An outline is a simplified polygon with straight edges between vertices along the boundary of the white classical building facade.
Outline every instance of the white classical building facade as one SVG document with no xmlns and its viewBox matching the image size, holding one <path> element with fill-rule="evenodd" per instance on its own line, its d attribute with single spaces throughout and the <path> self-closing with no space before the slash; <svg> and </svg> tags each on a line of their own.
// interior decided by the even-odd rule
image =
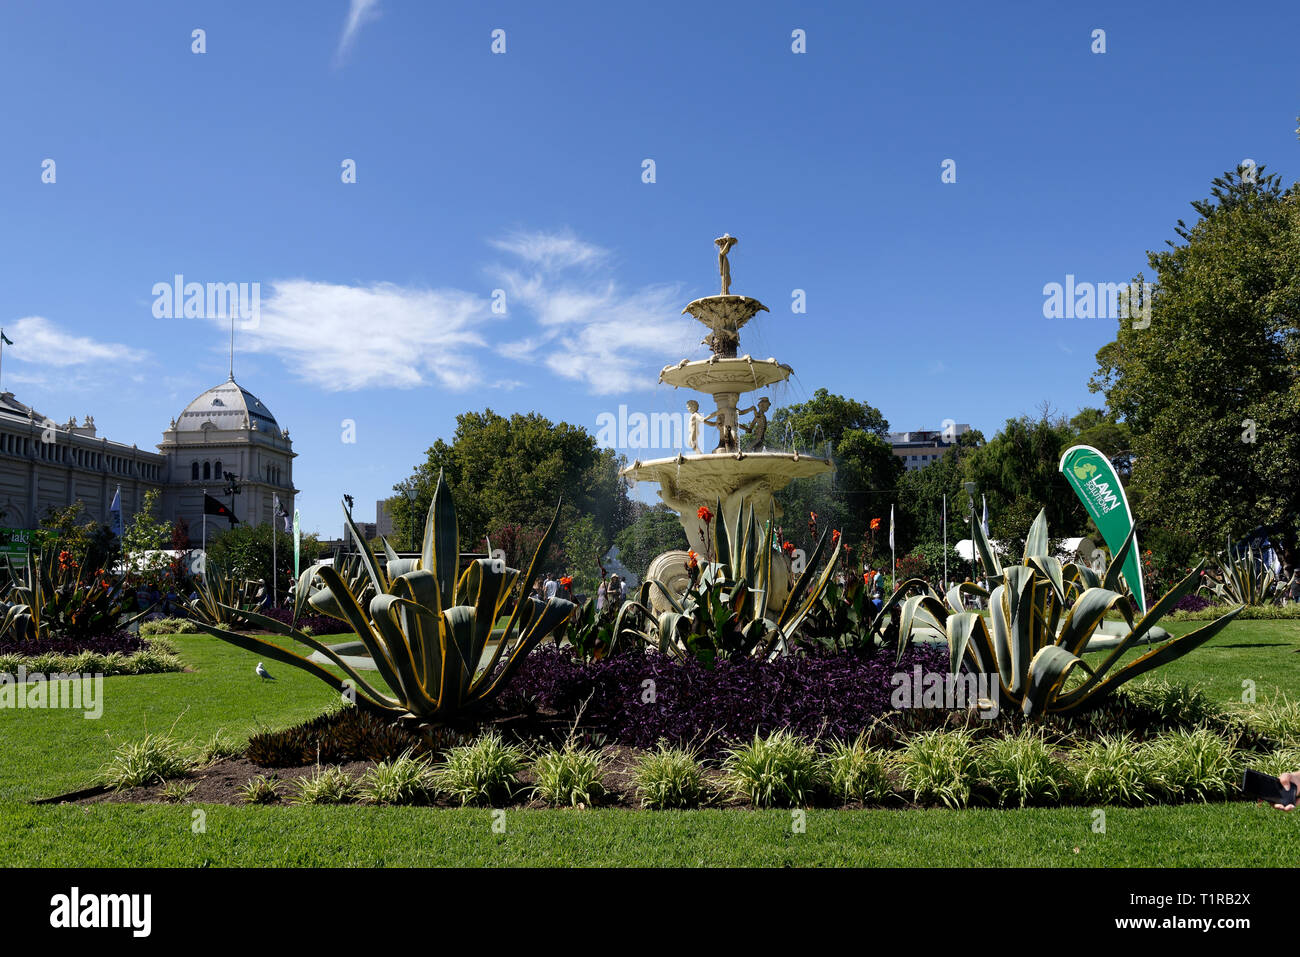
<svg viewBox="0 0 1300 957">
<path fill-rule="evenodd" d="M 184 519 L 196 541 L 203 521 L 204 491 L 229 507 L 232 503 L 224 473 L 234 474 L 241 491 L 233 497 L 233 512 L 241 523 L 258 524 L 272 521 L 274 496 L 291 515 L 296 493 L 292 479 L 293 452 L 288 430 L 282 429 L 261 400 L 235 382 L 233 377 L 196 397 L 168 427 L 154 453 L 99 436 L 92 417 L 60 424 L 18 401 L 11 392 L 0 394 L 0 526 L 34 529 L 50 511 L 82 501 L 87 518 L 108 524 L 113 496 L 120 487 L 123 521 L 129 523 L 150 488 L 160 491 L 162 519 Z M 213 517 L 209 531 L 228 528 L 227 520 Z"/>
</svg>

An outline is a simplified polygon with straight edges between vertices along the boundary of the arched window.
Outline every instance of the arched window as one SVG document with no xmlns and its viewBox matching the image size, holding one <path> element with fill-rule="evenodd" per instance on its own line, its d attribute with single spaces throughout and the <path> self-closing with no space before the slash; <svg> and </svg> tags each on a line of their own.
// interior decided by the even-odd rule
<svg viewBox="0 0 1300 957">
<path fill-rule="evenodd" d="M 211 479 L 211 465 L 207 462 L 203 462 L 203 478 L 206 480 Z"/>
<path fill-rule="evenodd" d="M 214 466 L 214 474 L 215 478 L 219 479 L 223 477 L 222 464 L 220 460 L 217 460 Z"/>
<path fill-rule="evenodd" d="M 191 480 L 195 481 L 199 480 L 199 465 L 196 461 L 192 463 L 191 472 Z"/>
</svg>

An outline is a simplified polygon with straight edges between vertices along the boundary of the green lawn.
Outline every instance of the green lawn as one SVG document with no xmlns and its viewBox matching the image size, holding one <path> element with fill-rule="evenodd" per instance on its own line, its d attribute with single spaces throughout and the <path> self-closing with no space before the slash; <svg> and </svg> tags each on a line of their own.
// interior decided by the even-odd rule
<svg viewBox="0 0 1300 957">
<path fill-rule="evenodd" d="M 286 726 L 313 716 L 337 701 L 337 695 L 308 675 L 268 662 L 276 681 L 264 683 L 252 672 L 257 657 L 202 634 L 173 638 L 191 672 L 105 679 L 103 718 L 86 721 L 78 711 L 0 711 L 0 855 L 14 865 L 176 865 L 559 864 L 690 865 L 696 864 L 1063 865 L 1286 865 L 1299 817 L 1243 804 L 1107 810 L 1106 834 L 1093 833 L 1091 809 L 867 811 L 809 811 L 806 834 L 792 833 L 790 813 L 719 810 L 673 813 L 607 809 L 581 812 L 508 810 L 504 835 L 492 832 L 490 812 L 479 810 L 202 806 L 207 831 L 192 833 L 191 806 L 31 806 L 25 802 L 89 786 L 117 743 L 162 730 L 199 743 L 218 730 L 239 741 L 256 728 Z M 1258 696 L 1300 690 L 1300 621 L 1237 622 L 1202 648 L 1156 674 L 1198 684 L 1224 705 L 1241 702 L 1243 680 L 1253 680 Z M 1170 631 L 1185 633 L 1200 623 L 1171 623 Z"/>
<path fill-rule="evenodd" d="M 0 805 L 0 858 L 12 866 L 544 866 L 695 866 L 700 865 L 793 866 L 1292 866 L 1299 817 L 1251 805 L 1184 806 L 1135 810 L 1107 809 L 1105 833 L 1094 833 L 1092 811 L 1084 808 L 1022 810 L 808 811 L 804 833 L 794 833 L 791 812 L 723 810 L 660 812 L 617 810 L 506 810 L 503 833 L 494 833 L 491 811 L 348 806 L 331 808 L 259 808 L 103 805 L 89 807 Z M 195 809 L 205 814 L 203 833 L 193 833 Z"/>
</svg>

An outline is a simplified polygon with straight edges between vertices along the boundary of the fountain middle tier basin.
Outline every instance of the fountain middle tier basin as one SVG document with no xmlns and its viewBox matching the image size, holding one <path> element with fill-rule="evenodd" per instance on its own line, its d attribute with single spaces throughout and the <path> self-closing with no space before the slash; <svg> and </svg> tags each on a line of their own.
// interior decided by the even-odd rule
<svg viewBox="0 0 1300 957">
<path fill-rule="evenodd" d="M 793 372 L 791 367 L 772 358 L 760 360 L 744 357 L 689 361 L 664 367 L 660 374 L 660 382 L 677 387 L 683 387 L 711 395 L 740 393 L 758 390 L 787 379 Z"/>
</svg>

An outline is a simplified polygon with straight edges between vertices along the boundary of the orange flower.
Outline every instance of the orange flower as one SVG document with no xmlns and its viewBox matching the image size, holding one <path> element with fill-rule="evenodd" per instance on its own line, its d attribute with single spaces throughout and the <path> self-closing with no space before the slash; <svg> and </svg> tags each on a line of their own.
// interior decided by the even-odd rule
<svg viewBox="0 0 1300 957">
<path fill-rule="evenodd" d="M 795 549 L 795 545 L 791 542 L 787 541 L 782 544 L 782 549 L 788 557 L 792 554 Z"/>
<path fill-rule="evenodd" d="M 712 521 L 712 514 L 707 506 L 700 506 L 697 512 L 697 518 L 707 523 Z"/>
<path fill-rule="evenodd" d="M 840 539 L 841 535 L 838 530 L 832 530 L 831 545 L 833 547 L 837 545 Z"/>
<path fill-rule="evenodd" d="M 881 518 L 873 518 L 870 523 L 870 530 L 875 531 L 879 529 L 881 524 Z"/>
</svg>

